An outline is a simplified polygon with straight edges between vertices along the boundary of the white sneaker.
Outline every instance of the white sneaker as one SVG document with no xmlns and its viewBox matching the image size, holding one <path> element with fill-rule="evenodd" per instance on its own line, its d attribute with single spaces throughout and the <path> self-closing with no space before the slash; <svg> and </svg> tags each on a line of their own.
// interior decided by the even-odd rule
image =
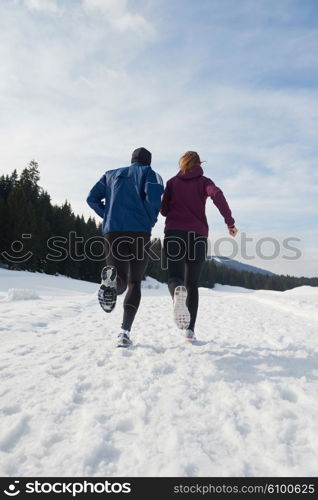
<svg viewBox="0 0 318 500">
<path fill-rule="evenodd" d="M 117 299 L 117 272 L 115 267 L 111 266 L 107 266 L 102 269 L 101 276 L 101 284 L 100 288 L 98 292 L 98 299 L 101 306 L 104 311 L 108 313 L 112 311 L 115 307 Z"/>
<path fill-rule="evenodd" d="M 190 321 L 190 314 L 188 309 L 186 305 L 187 295 L 187 291 L 185 286 L 177 286 L 175 289 L 173 301 L 173 306 L 174 320 L 178 328 L 183 329 L 187 329 L 189 325 Z"/>
<path fill-rule="evenodd" d="M 186 341 L 191 342 L 195 342 L 196 340 L 196 338 L 193 330 L 189 329 L 186 329 L 184 337 Z"/>
<path fill-rule="evenodd" d="M 118 336 L 117 348 L 118 347 L 129 347 L 131 344 L 132 346 L 132 341 L 129 336 L 129 332 L 122 331 Z"/>
</svg>

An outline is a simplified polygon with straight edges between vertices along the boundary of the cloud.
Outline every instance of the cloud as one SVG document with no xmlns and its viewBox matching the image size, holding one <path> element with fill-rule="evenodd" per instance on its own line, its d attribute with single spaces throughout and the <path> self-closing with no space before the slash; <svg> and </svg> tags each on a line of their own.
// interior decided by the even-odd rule
<svg viewBox="0 0 318 500">
<path fill-rule="evenodd" d="M 139 10 L 137 14 L 127 1 L 54 2 L 62 11 L 57 24 L 55 15 L 39 16 L 5 0 L 0 6 L 0 130 L 1 134 L 0 157 L 2 171 L 9 172 L 16 168 L 20 171 L 33 157 L 40 162 L 42 184 L 52 196 L 53 202 L 59 203 L 67 197 L 77 213 L 93 215 L 85 203 L 87 192 L 104 170 L 128 164 L 133 148 L 144 145 L 153 152 L 154 166 L 166 180 L 176 173 L 178 157 L 186 150 L 195 149 L 206 162 L 204 171 L 225 191 L 240 229 L 251 234 L 290 234 L 302 237 L 307 251 L 306 273 L 317 274 L 316 262 L 311 257 L 318 246 L 310 229 L 316 226 L 318 180 L 316 167 L 318 124 L 317 91 L 314 86 L 292 85 L 299 66 L 299 53 L 305 53 L 308 60 L 315 57 L 317 36 L 305 26 L 275 30 L 267 24 L 260 26 L 261 15 L 248 29 L 237 11 L 238 20 L 228 27 L 226 13 L 220 2 L 202 2 L 206 10 L 212 5 L 225 15 L 215 20 L 214 13 L 196 14 L 194 2 L 135 2 Z M 210 201 L 207 208 L 212 234 L 226 234 L 224 222 Z M 152 41 L 134 34 L 142 32 L 137 16 L 156 20 L 156 37 Z M 293 264 L 281 262 L 281 270 L 293 274 Z M 153 234 L 162 235 L 163 221 L 161 217 Z M 272 79 L 279 71 L 285 79 Z"/>
<path fill-rule="evenodd" d="M 44 11 L 53 13 L 57 13 L 59 9 L 56 0 L 24 0 L 24 2 L 27 8 L 31 10 L 38 11 Z"/>
<path fill-rule="evenodd" d="M 134 31 L 146 38 L 153 38 L 155 33 L 154 27 L 139 13 L 133 13 L 128 10 L 128 4 L 127 0 L 83 0 L 83 7 L 88 12 L 98 12 L 103 14 L 112 27 L 120 31 L 124 31 L 129 30 Z"/>
</svg>

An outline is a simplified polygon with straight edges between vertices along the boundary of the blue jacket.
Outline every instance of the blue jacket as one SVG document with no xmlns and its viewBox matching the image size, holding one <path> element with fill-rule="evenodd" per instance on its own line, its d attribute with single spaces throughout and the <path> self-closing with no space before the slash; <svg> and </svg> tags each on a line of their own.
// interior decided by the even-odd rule
<svg viewBox="0 0 318 500">
<path fill-rule="evenodd" d="M 151 228 L 155 225 L 161 205 L 161 196 L 163 192 L 163 182 L 160 176 L 152 170 L 151 166 L 146 166 L 139 162 L 135 162 L 130 166 L 108 171 L 100 179 L 92 188 L 87 198 L 87 202 L 92 209 L 103 219 L 102 230 L 103 234 L 120 231 L 120 232 L 137 231 L 151 233 Z"/>
</svg>

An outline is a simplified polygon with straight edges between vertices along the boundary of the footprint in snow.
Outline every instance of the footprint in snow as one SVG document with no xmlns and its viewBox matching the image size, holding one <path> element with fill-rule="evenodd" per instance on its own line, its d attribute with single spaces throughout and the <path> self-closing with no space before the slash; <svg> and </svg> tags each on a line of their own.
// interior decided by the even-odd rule
<svg viewBox="0 0 318 500">
<path fill-rule="evenodd" d="M 52 447 L 57 443 L 63 440 L 63 436 L 57 433 L 53 433 L 45 438 L 43 441 L 43 445 L 47 448 L 51 448 Z"/>
<path fill-rule="evenodd" d="M 22 437 L 30 431 L 28 423 L 30 417 L 24 415 L 19 417 L 15 420 L 13 424 L 6 426 L 5 430 L 0 437 L 0 450 L 8 453 L 17 445 Z"/>
<path fill-rule="evenodd" d="M 108 441 L 106 435 L 101 441 L 97 443 L 85 452 L 83 459 L 83 463 L 86 470 L 84 471 L 90 475 L 100 467 L 106 467 L 110 462 L 114 462 L 118 461 L 120 455 L 120 451 L 116 448 Z"/>
<path fill-rule="evenodd" d="M 37 321 L 39 322 L 32 323 L 31 326 L 34 327 L 38 327 L 43 328 L 47 326 L 48 324 L 45 322 Z"/>
<path fill-rule="evenodd" d="M 168 375 L 175 372 L 176 369 L 175 366 L 171 365 L 167 363 L 158 363 L 153 367 L 151 371 L 152 371 L 153 375 Z"/>
<path fill-rule="evenodd" d="M 35 350 L 35 347 L 31 346 L 29 346 L 25 348 L 21 348 L 23 349 L 19 351 L 16 353 L 20 356 L 24 356 L 31 353 Z"/>
<path fill-rule="evenodd" d="M 290 446 L 297 438 L 297 437 L 299 429 L 297 424 L 295 423 L 289 423 L 281 434 L 280 436 L 280 440 L 284 443 L 288 443 Z"/>
<path fill-rule="evenodd" d="M 84 403 L 85 399 L 85 393 L 91 388 L 91 384 L 89 383 L 77 383 L 74 389 L 73 396 L 73 402 L 77 404 L 81 404 Z"/>
<path fill-rule="evenodd" d="M 21 410 L 21 408 L 17 405 L 10 405 L 12 406 L 7 406 L 3 407 L 0 411 L 5 415 L 13 415 L 20 412 Z"/>
<path fill-rule="evenodd" d="M 133 430 L 134 426 L 131 420 L 127 418 L 122 418 L 117 422 L 115 430 L 122 432 L 127 432 Z"/>
<path fill-rule="evenodd" d="M 191 463 L 187 465 L 186 465 L 184 469 L 185 474 L 183 474 L 187 477 L 194 477 L 198 475 L 198 469 L 196 465 L 192 463 Z"/>
<path fill-rule="evenodd" d="M 68 373 L 73 369 L 72 367 L 67 369 L 66 369 L 61 366 L 52 366 L 51 369 L 47 370 L 47 374 L 55 377 L 56 378 L 60 378 L 67 374 Z"/>
</svg>

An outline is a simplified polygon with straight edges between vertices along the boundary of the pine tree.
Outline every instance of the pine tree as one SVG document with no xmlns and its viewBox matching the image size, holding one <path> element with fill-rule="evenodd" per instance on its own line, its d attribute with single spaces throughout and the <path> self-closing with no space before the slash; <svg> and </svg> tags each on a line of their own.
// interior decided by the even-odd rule
<svg viewBox="0 0 318 500">
<path fill-rule="evenodd" d="M 36 214 L 32 203 L 28 198 L 24 190 L 21 186 L 19 186 L 12 189 L 7 200 L 7 204 L 9 215 L 10 228 L 9 229 L 9 238 L 10 242 L 20 241 L 23 245 L 23 251 L 14 252 L 14 258 L 9 264 L 9 268 L 18 268 L 36 271 L 36 255 L 37 249 L 34 240 L 34 236 L 36 225 Z M 32 257 L 28 257 L 27 259 L 22 259 L 22 256 L 26 256 L 28 253 L 32 253 Z"/>
<path fill-rule="evenodd" d="M 8 242 L 8 234 L 7 213 L 7 208 L 6 203 L 3 197 L 0 194 L 0 261 L 4 261 L 2 255 L 5 250 L 7 250 Z"/>
<path fill-rule="evenodd" d="M 36 161 L 32 160 L 26 168 L 22 172 L 20 177 L 19 184 L 21 186 L 25 193 L 32 202 L 36 202 L 38 198 L 40 190 L 38 183 L 40 179 L 40 176 L 38 164 Z"/>
</svg>

